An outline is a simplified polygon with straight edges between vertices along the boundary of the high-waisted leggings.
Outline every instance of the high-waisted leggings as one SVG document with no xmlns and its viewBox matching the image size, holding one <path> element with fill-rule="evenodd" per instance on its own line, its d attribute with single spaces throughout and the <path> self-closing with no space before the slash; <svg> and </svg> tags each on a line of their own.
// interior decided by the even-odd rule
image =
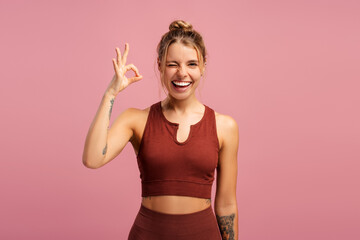
<svg viewBox="0 0 360 240">
<path fill-rule="evenodd" d="M 197 212 L 186 214 L 168 214 L 154 211 L 145 207 L 142 204 L 128 236 L 128 240 L 193 240 L 220 240 L 221 236 L 217 222 L 211 206 L 203 210 Z"/>
</svg>

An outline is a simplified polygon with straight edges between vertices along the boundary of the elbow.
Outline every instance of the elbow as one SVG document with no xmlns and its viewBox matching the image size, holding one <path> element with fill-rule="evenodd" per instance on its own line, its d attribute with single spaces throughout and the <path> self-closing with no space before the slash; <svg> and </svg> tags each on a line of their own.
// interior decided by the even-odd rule
<svg viewBox="0 0 360 240">
<path fill-rule="evenodd" d="M 237 208 L 237 203 L 235 202 L 228 203 L 224 204 L 224 203 L 215 202 L 215 204 L 214 204 L 216 209 L 232 209 Z"/>
<path fill-rule="evenodd" d="M 96 169 L 100 167 L 99 166 L 93 165 L 85 161 L 83 161 L 83 165 L 88 168 L 92 169 Z"/>
<path fill-rule="evenodd" d="M 237 213 L 238 211 L 237 205 L 236 203 L 227 205 L 220 205 L 215 203 L 214 210 L 217 215 L 222 215 L 226 214 Z"/>
<path fill-rule="evenodd" d="M 85 167 L 92 169 L 97 169 L 101 167 L 102 166 L 101 162 L 103 161 L 92 161 L 88 159 L 83 157 L 82 162 Z"/>
<path fill-rule="evenodd" d="M 215 199 L 215 204 L 214 204 L 216 209 L 232 209 L 237 208 L 237 200 L 235 194 L 231 194 L 233 195 L 226 195 L 226 197 L 222 197 L 217 195 Z"/>
</svg>

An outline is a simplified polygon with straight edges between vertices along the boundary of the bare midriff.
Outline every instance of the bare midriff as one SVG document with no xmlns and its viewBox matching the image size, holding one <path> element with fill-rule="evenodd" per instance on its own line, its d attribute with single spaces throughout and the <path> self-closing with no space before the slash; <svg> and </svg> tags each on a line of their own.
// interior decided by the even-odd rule
<svg viewBox="0 0 360 240">
<path fill-rule="evenodd" d="M 154 196 L 142 197 L 142 205 L 147 208 L 158 212 L 170 214 L 185 214 L 197 212 L 203 210 L 207 208 L 211 205 L 211 199 L 184 196 L 162 195 L 160 196 Z"/>
</svg>

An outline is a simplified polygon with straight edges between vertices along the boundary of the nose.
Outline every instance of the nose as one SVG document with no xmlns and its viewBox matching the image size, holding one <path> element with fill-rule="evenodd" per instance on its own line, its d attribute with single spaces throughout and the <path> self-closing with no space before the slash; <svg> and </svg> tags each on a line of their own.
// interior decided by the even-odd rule
<svg viewBox="0 0 360 240">
<path fill-rule="evenodd" d="M 186 77 L 186 71 L 185 67 L 181 66 L 180 67 L 179 65 L 178 70 L 177 72 L 180 77 L 181 75 L 181 79 L 182 78 Z"/>
</svg>

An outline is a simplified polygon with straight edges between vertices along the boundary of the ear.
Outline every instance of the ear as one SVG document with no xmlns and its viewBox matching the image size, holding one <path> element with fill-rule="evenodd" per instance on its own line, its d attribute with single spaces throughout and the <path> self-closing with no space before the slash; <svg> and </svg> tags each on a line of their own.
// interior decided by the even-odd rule
<svg viewBox="0 0 360 240">
<path fill-rule="evenodd" d="M 203 76 L 205 71 L 205 67 L 206 63 L 205 63 L 200 70 L 201 70 L 201 76 Z"/>
<path fill-rule="evenodd" d="M 161 64 L 159 58 L 157 58 L 158 70 L 161 71 L 161 67 L 160 66 Z"/>
</svg>

